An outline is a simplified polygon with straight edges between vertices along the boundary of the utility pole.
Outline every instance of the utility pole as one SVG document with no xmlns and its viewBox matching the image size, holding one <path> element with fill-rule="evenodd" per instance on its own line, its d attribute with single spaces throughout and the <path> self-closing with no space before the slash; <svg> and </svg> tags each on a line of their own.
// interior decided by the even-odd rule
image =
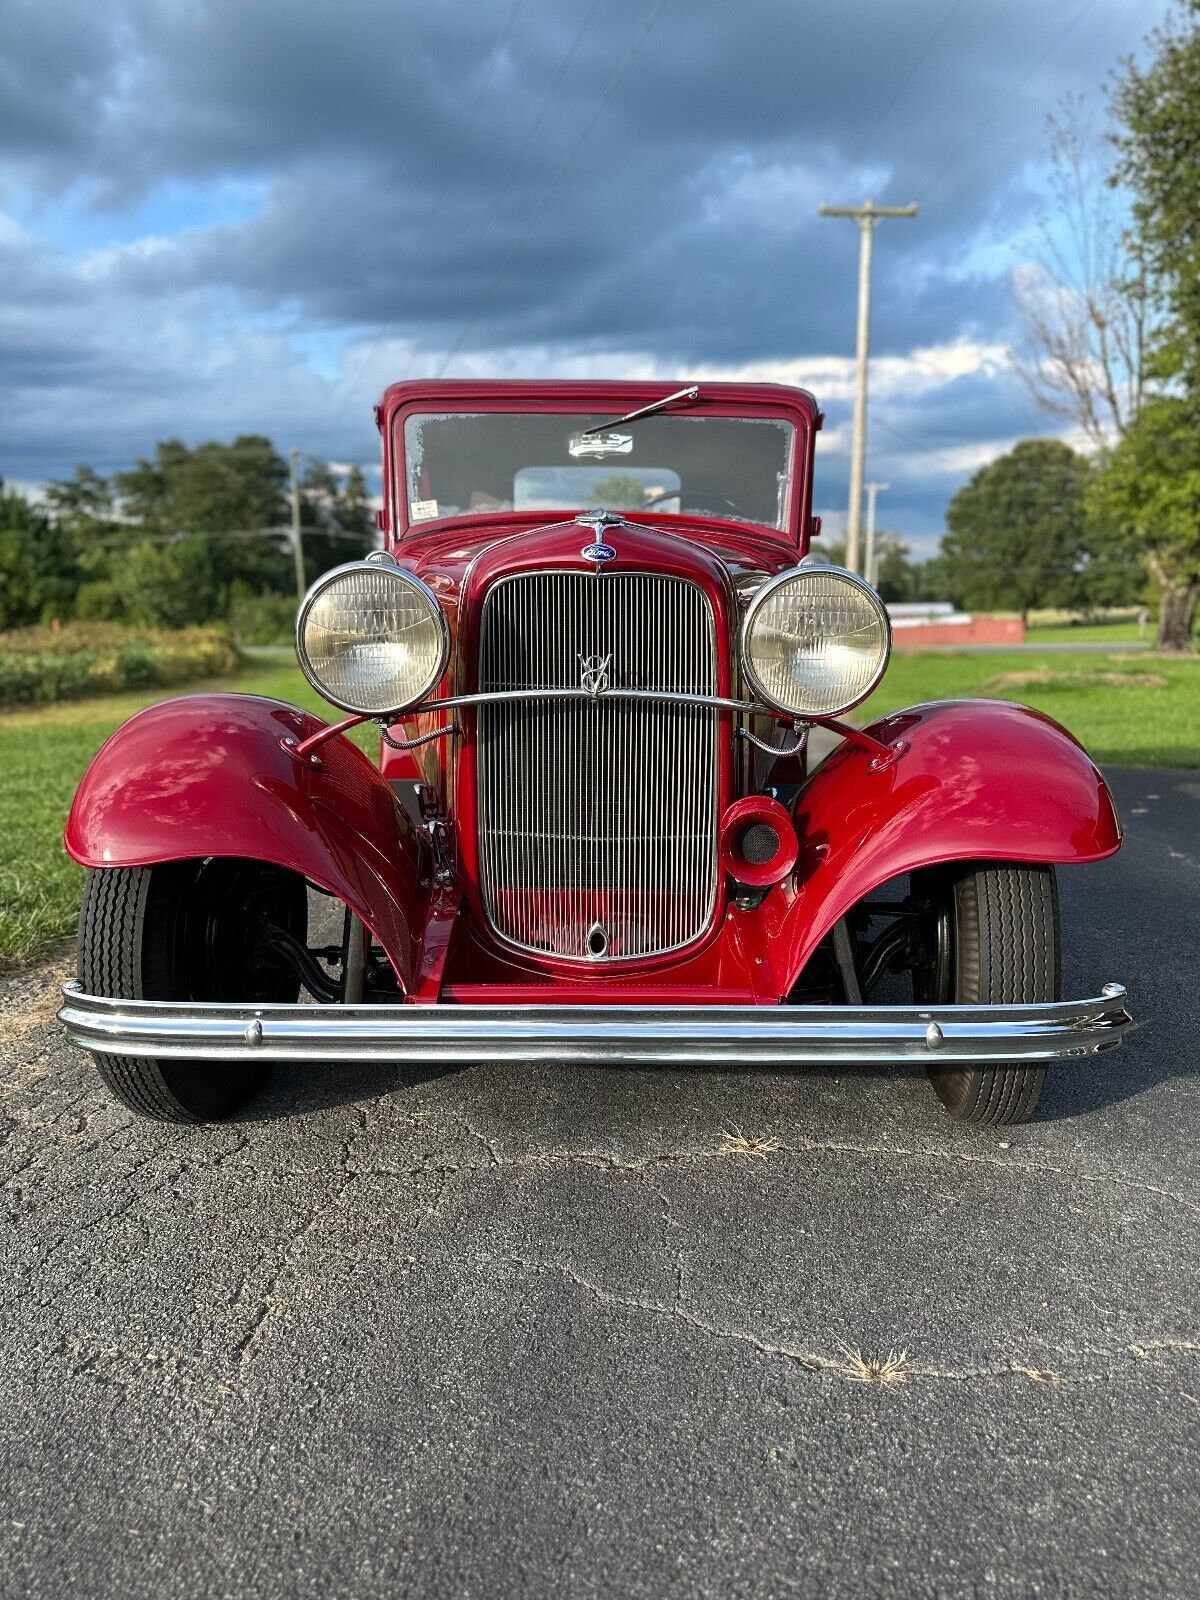
<svg viewBox="0 0 1200 1600">
<path fill-rule="evenodd" d="M 290 452 L 291 541 L 298 601 L 302 601 L 306 592 L 303 552 L 301 535 L 299 470 L 300 452 L 298 448 L 293 447 Z"/>
<path fill-rule="evenodd" d="M 819 209 L 820 216 L 853 218 L 860 230 L 856 351 L 856 386 L 849 500 L 846 542 L 846 567 L 853 571 L 858 571 L 862 496 L 866 440 L 867 386 L 870 324 L 871 265 L 874 229 L 881 219 L 912 217 L 918 215 L 917 203 L 902 207 L 876 206 L 869 198 L 862 206 L 840 207 L 822 204 Z"/>
<path fill-rule="evenodd" d="M 887 490 L 891 485 L 884 483 L 870 482 L 865 485 L 867 497 L 867 518 L 864 569 L 864 575 L 868 583 L 874 586 L 877 582 L 876 523 L 876 497 L 878 492 Z"/>
</svg>

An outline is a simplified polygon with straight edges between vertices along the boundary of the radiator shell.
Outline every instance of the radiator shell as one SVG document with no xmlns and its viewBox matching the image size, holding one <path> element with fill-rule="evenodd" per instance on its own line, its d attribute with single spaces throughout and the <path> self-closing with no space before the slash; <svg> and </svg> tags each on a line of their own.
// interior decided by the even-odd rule
<svg viewBox="0 0 1200 1600">
<path fill-rule="evenodd" d="M 534 954 L 590 964 L 651 957 L 682 949 L 701 936 L 713 920 L 718 890 L 719 726 L 715 710 L 604 699 L 604 690 L 626 688 L 717 694 L 719 678 L 716 616 L 702 588 L 688 579 L 647 571 L 540 570 L 501 578 L 485 593 L 480 624 L 478 682 L 483 693 L 577 687 L 590 672 L 596 700 L 518 700 L 481 707 L 477 723 L 476 802 L 481 900 L 489 926 L 505 944 Z"/>
</svg>

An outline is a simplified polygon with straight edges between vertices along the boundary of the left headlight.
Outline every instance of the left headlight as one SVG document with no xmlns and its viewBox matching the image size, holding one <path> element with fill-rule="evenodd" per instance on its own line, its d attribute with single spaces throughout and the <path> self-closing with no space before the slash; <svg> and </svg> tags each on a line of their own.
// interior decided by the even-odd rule
<svg viewBox="0 0 1200 1600">
<path fill-rule="evenodd" d="M 302 671 L 321 695 L 336 706 L 354 713 L 377 715 L 402 710 L 424 698 L 442 677 L 450 649 L 446 621 L 434 594 L 415 576 L 385 561 L 352 563 L 327 572 L 312 586 L 301 605 L 297 622 L 297 651 Z"/>
<path fill-rule="evenodd" d="M 813 565 L 787 571 L 765 585 L 753 596 L 741 631 L 743 662 L 748 679 L 765 703 L 799 717 L 834 717 L 865 699 L 884 675 L 890 651 L 890 625 L 886 610 L 874 590 L 859 577 L 840 568 Z"/>
</svg>

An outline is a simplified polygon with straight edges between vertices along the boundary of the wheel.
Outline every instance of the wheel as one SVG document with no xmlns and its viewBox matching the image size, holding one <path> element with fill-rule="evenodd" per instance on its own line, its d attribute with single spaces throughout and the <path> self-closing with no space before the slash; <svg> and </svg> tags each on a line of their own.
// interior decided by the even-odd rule
<svg viewBox="0 0 1200 1600">
<path fill-rule="evenodd" d="M 914 971 L 914 998 L 920 1002 L 968 1004 L 1044 1002 L 1060 999 L 1060 939 L 1057 888 L 1052 866 L 973 865 L 966 868 L 917 874 L 913 891 L 931 903 L 932 931 L 926 962 Z M 953 1118 L 963 1122 L 996 1126 L 1028 1120 L 1036 1107 L 1045 1076 L 1045 1066 L 1029 1067 L 1014 1063 L 991 1066 L 928 1068 L 934 1090 Z"/>
<path fill-rule="evenodd" d="M 274 866 L 250 861 L 215 859 L 128 869 L 99 869 L 88 872 L 79 922 L 78 977 L 87 992 L 116 998 L 242 1002 L 296 1001 L 300 981 L 263 951 L 265 929 L 272 924 L 304 942 L 307 926 L 307 899 L 304 878 Z M 219 1120 L 235 1112 L 259 1086 L 265 1069 L 261 1063 L 138 1058 L 93 1054 L 96 1069 L 113 1095 L 129 1110 L 160 1121 L 191 1123 Z"/>
</svg>

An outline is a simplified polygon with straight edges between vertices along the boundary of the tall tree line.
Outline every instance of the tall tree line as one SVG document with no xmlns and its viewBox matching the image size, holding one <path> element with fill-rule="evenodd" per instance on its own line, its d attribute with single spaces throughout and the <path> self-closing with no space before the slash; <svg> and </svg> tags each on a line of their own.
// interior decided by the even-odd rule
<svg viewBox="0 0 1200 1600">
<path fill-rule="evenodd" d="M 1023 371 L 1041 404 L 1073 418 L 1097 447 L 1096 469 L 1088 490 L 1088 512 L 1132 544 L 1150 577 L 1157 599 L 1160 648 L 1189 649 L 1200 595 L 1200 0 L 1177 0 L 1168 21 L 1148 36 L 1145 59 L 1127 58 L 1117 70 L 1109 92 L 1108 161 L 1093 162 L 1074 105 L 1051 127 L 1058 210 L 1047 229 L 1048 250 L 1017 287 L 1027 335 Z M 1112 200 L 1128 195 L 1129 216 Z"/>
<path fill-rule="evenodd" d="M 287 464 L 267 437 L 244 434 L 228 444 L 212 442 L 189 448 L 177 440 L 159 442 L 152 457 L 107 479 L 83 464 L 69 480 L 48 485 L 45 506 L 35 506 L 14 492 L 0 492 L 0 627 L 11 627 L 58 617 L 177 626 L 228 617 L 237 608 L 265 597 L 294 595 L 294 570 L 286 533 L 290 515 Z M 365 478 L 358 466 L 339 476 L 324 462 L 309 459 L 301 481 L 301 523 L 306 575 L 310 582 L 328 567 L 366 553 L 375 541 Z"/>
</svg>

